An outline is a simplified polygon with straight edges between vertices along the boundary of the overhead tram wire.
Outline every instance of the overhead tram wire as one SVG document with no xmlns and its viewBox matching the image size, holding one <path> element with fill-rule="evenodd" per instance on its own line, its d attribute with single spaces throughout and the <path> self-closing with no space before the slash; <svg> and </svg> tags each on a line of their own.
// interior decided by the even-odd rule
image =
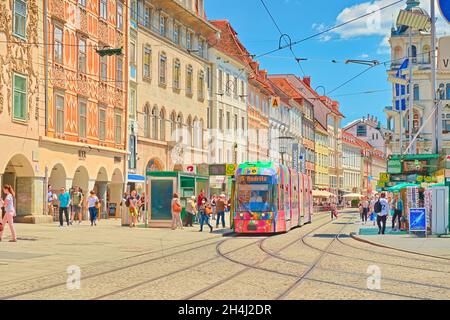
<svg viewBox="0 0 450 320">
<path fill-rule="evenodd" d="M 324 34 L 334 30 L 342 27 L 346 25 L 369 16 L 375 13 L 376 13 L 393 6 L 404 2 L 404 0 L 399 0 L 384 6 L 360 16 L 349 20 L 339 24 L 317 33 L 309 36 L 305 38 L 290 43 L 289 45 L 281 46 L 279 48 L 275 49 L 269 51 L 255 56 L 255 58 L 259 58 L 270 54 L 276 52 L 280 51 L 289 47 L 292 48 L 292 46 L 298 45 L 298 44 L 317 37 Z"/>
<path fill-rule="evenodd" d="M 290 37 L 282 32 L 274 17 L 265 3 L 264 0 L 260 0 L 260 1 L 271 19 L 275 26 L 279 32 L 281 37 L 280 36 L 280 41 L 282 37 L 283 38 L 287 46 L 288 44 L 289 46 L 290 51 L 293 56 L 293 57 L 300 68 L 301 72 L 305 77 L 305 73 L 299 59 L 294 52 L 291 45 L 288 42 L 284 37 L 285 35 L 289 37 L 289 42 L 291 43 Z"/>
</svg>

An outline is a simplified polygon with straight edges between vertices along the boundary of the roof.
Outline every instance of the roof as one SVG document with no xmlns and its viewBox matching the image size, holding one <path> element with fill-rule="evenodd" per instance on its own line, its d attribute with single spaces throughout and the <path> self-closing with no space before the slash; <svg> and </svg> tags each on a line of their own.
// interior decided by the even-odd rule
<svg viewBox="0 0 450 320">
<path fill-rule="evenodd" d="M 362 144 L 360 144 L 358 140 L 361 140 L 359 139 L 353 135 L 345 131 L 343 131 L 342 134 L 342 139 L 344 143 L 348 144 L 361 149 L 362 148 Z"/>
</svg>

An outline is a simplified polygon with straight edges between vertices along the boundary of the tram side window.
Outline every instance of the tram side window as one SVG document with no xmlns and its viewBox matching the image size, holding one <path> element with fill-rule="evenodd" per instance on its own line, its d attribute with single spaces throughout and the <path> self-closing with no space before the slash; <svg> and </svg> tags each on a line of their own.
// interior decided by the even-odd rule
<svg viewBox="0 0 450 320">
<path fill-rule="evenodd" d="M 279 185 L 279 210 L 284 210 L 284 185 Z"/>
</svg>

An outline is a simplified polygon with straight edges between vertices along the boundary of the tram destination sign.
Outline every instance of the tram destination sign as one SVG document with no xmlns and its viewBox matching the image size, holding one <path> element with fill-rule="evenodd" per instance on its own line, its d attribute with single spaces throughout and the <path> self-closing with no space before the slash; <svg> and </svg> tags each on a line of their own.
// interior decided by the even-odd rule
<svg viewBox="0 0 450 320">
<path fill-rule="evenodd" d="M 267 184 L 271 183 L 271 177 L 269 176 L 261 176 L 251 175 L 247 176 L 245 175 L 239 177 L 239 183 L 244 184 Z"/>
</svg>

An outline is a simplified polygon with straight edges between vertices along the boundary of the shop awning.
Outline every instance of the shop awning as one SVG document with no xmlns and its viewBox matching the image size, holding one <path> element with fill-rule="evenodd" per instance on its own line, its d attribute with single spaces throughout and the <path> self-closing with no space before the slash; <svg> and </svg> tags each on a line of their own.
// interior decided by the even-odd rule
<svg viewBox="0 0 450 320">
<path fill-rule="evenodd" d="M 409 161 L 418 160 L 426 160 L 437 159 L 441 156 L 438 154 L 415 154 L 413 155 L 405 155 L 401 156 L 397 155 L 391 156 L 390 160 L 405 160 Z"/>
<path fill-rule="evenodd" d="M 349 193 L 351 194 L 347 194 L 343 195 L 343 198 L 347 198 L 360 199 L 364 197 L 363 195 L 355 193 Z"/>
<path fill-rule="evenodd" d="M 324 198 L 335 197 L 335 195 L 327 191 L 313 190 L 312 193 L 313 197 L 320 198 Z"/>
<path fill-rule="evenodd" d="M 400 191 L 402 189 L 409 187 L 420 187 L 419 185 L 411 183 L 401 183 L 396 185 L 392 187 L 389 187 L 387 190 L 387 191 L 392 192 Z"/>
<path fill-rule="evenodd" d="M 135 183 L 144 183 L 145 181 L 145 177 L 141 175 L 133 174 L 128 174 L 128 182 Z"/>
</svg>

